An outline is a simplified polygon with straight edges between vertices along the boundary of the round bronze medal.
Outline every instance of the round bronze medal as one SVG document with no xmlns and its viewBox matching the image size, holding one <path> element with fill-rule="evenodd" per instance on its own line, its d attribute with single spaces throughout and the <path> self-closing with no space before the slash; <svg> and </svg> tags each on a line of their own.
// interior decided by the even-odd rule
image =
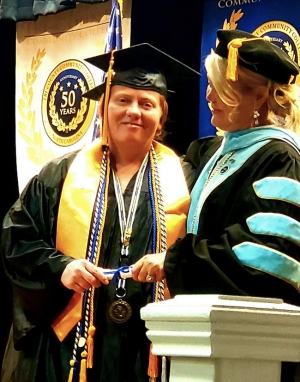
<svg viewBox="0 0 300 382">
<path fill-rule="evenodd" d="M 109 316 L 113 322 L 118 323 L 123 323 L 127 321 L 131 316 L 132 312 L 131 306 L 125 301 L 121 299 L 119 299 L 111 304 L 111 305 L 108 312 Z"/>
</svg>

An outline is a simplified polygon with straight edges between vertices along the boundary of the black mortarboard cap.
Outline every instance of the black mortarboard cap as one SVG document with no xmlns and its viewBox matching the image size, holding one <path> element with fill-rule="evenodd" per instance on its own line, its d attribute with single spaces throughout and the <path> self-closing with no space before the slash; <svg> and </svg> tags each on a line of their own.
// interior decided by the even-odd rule
<svg viewBox="0 0 300 382">
<path fill-rule="evenodd" d="M 299 74 L 300 68 L 296 62 L 285 52 L 278 46 L 272 43 L 268 37 L 259 37 L 249 33 L 239 30 L 229 30 L 221 29 L 217 31 L 217 35 L 219 42 L 215 51 L 220 56 L 228 59 L 228 68 L 231 73 L 228 77 L 233 80 L 232 73 L 234 73 L 236 63 L 254 72 L 262 75 L 276 82 L 283 84 L 288 84 Z"/>
<path fill-rule="evenodd" d="M 171 92 L 176 85 L 186 80 L 193 80 L 199 83 L 199 72 L 193 69 L 153 46 L 147 43 L 143 43 L 115 51 L 113 55 L 114 59 L 113 69 L 114 74 L 110 85 L 122 85 L 134 88 L 152 90 L 157 91 L 166 97 L 170 88 Z M 111 52 L 85 59 L 87 61 L 107 73 L 109 68 L 111 57 Z M 105 82 L 90 90 L 83 94 L 83 96 L 91 99 L 98 100 L 105 91 Z"/>
</svg>

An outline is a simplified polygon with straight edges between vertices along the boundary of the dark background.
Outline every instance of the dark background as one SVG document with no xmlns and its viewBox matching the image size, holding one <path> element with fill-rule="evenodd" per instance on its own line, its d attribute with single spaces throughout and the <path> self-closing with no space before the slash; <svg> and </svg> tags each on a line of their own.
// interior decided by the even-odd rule
<svg viewBox="0 0 300 382">
<path fill-rule="evenodd" d="M 200 51 L 202 27 L 203 6 L 204 0 L 132 0 L 131 27 L 131 45 L 144 42 L 148 42 L 172 56 L 199 71 L 200 67 Z M 6 212 L 18 197 L 18 189 L 15 150 L 15 59 L 16 25 L 15 21 L 0 19 L 1 70 L 0 79 L 0 112 L 2 124 L 0 143 L 0 151 L 3 177 L 0 207 L 0 220 L 2 221 Z M 189 143 L 198 136 L 199 90 L 199 84 L 184 84 L 179 95 L 172 96 L 169 101 L 169 112 L 170 120 L 166 142 L 170 146 L 180 154 L 184 153 Z M 1 265 L 0 272 L 2 327 L 0 333 L 0 362 L 2 359 L 11 320 L 11 292 Z"/>
</svg>

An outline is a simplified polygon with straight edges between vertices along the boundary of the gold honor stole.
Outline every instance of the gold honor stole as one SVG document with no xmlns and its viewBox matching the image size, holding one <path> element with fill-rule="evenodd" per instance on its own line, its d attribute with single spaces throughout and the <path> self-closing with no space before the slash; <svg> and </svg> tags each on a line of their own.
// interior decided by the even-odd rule
<svg viewBox="0 0 300 382">
<path fill-rule="evenodd" d="M 63 187 L 59 207 L 57 229 L 56 248 L 63 253 L 76 259 L 85 258 L 89 239 L 89 234 L 94 205 L 100 178 L 100 166 L 102 158 L 102 149 L 101 140 L 97 139 L 85 147 L 77 154 L 68 171 Z M 174 243 L 177 238 L 184 236 L 186 229 L 186 221 L 190 200 L 188 189 L 184 177 L 179 158 L 173 151 L 160 143 L 154 141 L 153 145 L 156 154 L 166 217 L 167 237 L 167 247 Z M 83 294 L 75 292 L 73 296 L 66 307 L 52 323 L 52 327 L 61 342 L 81 318 L 82 302 Z"/>
</svg>

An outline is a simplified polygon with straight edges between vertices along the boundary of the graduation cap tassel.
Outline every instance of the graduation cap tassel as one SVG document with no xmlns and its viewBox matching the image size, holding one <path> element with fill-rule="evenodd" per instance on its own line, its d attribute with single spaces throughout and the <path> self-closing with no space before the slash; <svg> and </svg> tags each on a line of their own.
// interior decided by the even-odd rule
<svg viewBox="0 0 300 382">
<path fill-rule="evenodd" d="M 238 50 L 242 45 L 242 39 L 237 38 L 229 42 L 228 47 L 228 65 L 227 67 L 226 78 L 232 81 L 236 81 L 237 79 L 237 72 L 238 54 Z"/>
<path fill-rule="evenodd" d="M 269 36 L 262 36 L 264 37 L 244 38 L 236 38 L 230 41 L 227 46 L 228 50 L 228 61 L 226 74 L 226 78 L 230 80 L 235 81 L 237 80 L 237 74 L 238 56 L 238 52 L 239 48 L 241 48 L 244 43 L 251 42 L 257 40 L 264 40 L 268 42 L 272 42 Z"/>
<path fill-rule="evenodd" d="M 105 93 L 104 106 L 104 112 L 102 128 L 102 141 L 103 145 L 108 146 L 108 138 L 107 134 L 108 126 L 108 105 L 110 93 L 111 83 L 112 79 L 114 75 L 113 67 L 114 63 L 114 54 L 115 50 L 112 50 L 111 53 L 110 59 L 109 68 L 107 72 L 106 83 Z"/>
</svg>

